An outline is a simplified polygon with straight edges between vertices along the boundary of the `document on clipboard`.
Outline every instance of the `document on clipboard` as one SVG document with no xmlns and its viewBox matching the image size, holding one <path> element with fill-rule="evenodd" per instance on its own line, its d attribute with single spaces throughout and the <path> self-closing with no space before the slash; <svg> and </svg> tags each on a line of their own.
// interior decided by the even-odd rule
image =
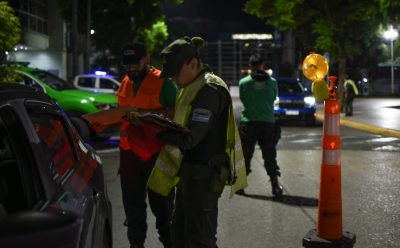
<svg viewBox="0 0 400 248">
<path fill-rule="evenodd" d="M 128 112 L 133 111 L 136 109 L 134 107 L 128 106 L 123 106 L 125 107 L 120 107 L 102 111 L 97 112 L 83 115 L 82 117 L 86 120 L 95 132 L 99 133 L 108 128 L 121 123 L 123 119 L 121 118 Z"/>
<path fill-rule="evenodd" d="M 161 127 L 165 128 L 165 130 L 173 130 L 183 132 L 189 132 L 189 129 L 171 120 L 167 117 L 159 114 L 148 112 L 138 115 L 138 119 L 145 122 L 150 122 L 156 124 Z"/>
</svg>

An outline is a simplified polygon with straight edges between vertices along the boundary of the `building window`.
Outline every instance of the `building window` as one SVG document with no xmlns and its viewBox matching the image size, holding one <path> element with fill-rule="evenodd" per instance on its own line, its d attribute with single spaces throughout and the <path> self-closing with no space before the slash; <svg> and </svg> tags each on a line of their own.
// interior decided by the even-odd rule
<svg viewBox="0 0 400 248">
<path fill-rule="evenodd" d="M 15 9 L 17 14 L 20 19 L 22 29 L 26 29 L 38 32 L 44 34 L 48 35 L 48 4 L 47 0 L 21 0 L 16 2 L 11 2 L 11 4 Z"/>
</svg>

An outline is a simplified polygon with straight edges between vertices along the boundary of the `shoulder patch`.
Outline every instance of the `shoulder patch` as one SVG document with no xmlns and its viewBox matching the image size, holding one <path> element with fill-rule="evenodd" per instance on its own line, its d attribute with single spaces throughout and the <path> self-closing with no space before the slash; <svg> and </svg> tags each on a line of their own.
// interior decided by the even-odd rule
<svg viewBox="0 0 400 248">
<path fill-rule="evenodd" d="M 209 123 L 212 113 L 210 110 L 202 108 L 197 108 L 193 110 L 192 119 L 192 121 L 197 122 Z"/>
</svg>

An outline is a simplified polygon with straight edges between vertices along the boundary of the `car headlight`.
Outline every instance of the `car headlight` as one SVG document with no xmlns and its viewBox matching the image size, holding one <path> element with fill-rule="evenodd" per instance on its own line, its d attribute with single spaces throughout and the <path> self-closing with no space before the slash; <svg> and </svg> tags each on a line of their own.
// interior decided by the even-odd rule
<svg viewBox="0 0 400 248">
<path fill-rule="evenodd" d="M 113 109 L 111 108 L 116 108 L 117 106 L 117 104 L 113 104 L 99 103 L 95 103 L 93 104 L 97 107 L 96 108 L 103 111 L 104 110 Z"/>
<path fill-rule="evenodd" d="M 305 101 L 306 106 L 311 107 L 315 105 L 316 101 L 314 97 L 310 96 L 304 98 L 304 103 Z"/>
<path fill-rule="evenodd" d="M 279 97 L 276 97 L 275 101 L 274 102 L 274 109 L 277 110 L 279 106 Z"/>
</svg>

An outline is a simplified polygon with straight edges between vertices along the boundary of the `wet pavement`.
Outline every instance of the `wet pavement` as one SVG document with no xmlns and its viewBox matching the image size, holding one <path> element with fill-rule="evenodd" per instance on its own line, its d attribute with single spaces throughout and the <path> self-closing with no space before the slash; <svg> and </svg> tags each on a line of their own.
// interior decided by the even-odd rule
<svg viewBox="0 0 400 248">
<path fill-rule="evenodd" d="M 277 157 L 282 174 L 280 180 L 284 188 L 284 196 L 279 199 L 272 198 L 270 183 L 264 168 L 260 150 L 256 149 L 252 162 L 252 172 L 248 178 L 249 186 L 245 189 L 246 195 L 235 195 L 231 200 L 228 196 L 229 187 L 226 188 L 221 198 L 219 206 L 218 246 L 224 248 L 263 248 L 268 247 L 283 248 L 302 247 L 302 239 L 309 231 L 317 226 L 318 204 L 320 177 L 321 149 L 298 145 L 287 145 L 292 142 L 299 138 L 289 134 L 280 141 L 288 144 L 280 144 Z M 357 150 L 355 146 L 350 145 L 341 150 L 342 210 L 343 230 L 356 234 L 357 239 L 354 247 L 365 248 L 386 247 L 384 248 L 400 247 L 400 152 L 396 150 Z M 362 130 L 377 134 L 366 137 L 370 139 L 395 139 L 400 132 L 400 108 L 400 99 L 356 98 L 354 104 L 354 114 L 350 117 L 341 116 L 342 125 L 354 128 L 360 127 L 367 128 Z M 113 207 L 114 224 L 113 222 L 114 247 L 129 248 L 126 236 L 126 229 L 122 224 L 124 219 L 118 173 L 119 154 L 116 148 L 99 150 L 104 166 L 109 194 Z M 145 246 L 149 248 L 161 247 L 157 237 L 154 217 L 149 210 L 148 215 L 149 230 Z M 356 130 L 352 136 L 347 136 L 352 130 L 345 131 L 347 141 L 351 140 L 364 132 Z M 322 117 L 323 106 L 319 105 L 318 112 Z M 306 140 L 308 135 L 305 131 L 302 138 Z M 389 133 L 382 133 L 382 130 L 389 130 Z M 240 107 L 235 99 L 236 108 Z M 387 138 L 380 136 L 387 134 Z"/>
<path fill-rule="evenodd" d="M 355 98 L 353 105 L 353 115 L 349 116 L 341 115 L 341 124 L 350 127 L 386 136 L 400 138 L 400 98 Z M 323 104 L 319 104 L 317 109 L 318 111 L 317 116 L 321 121 L 323 118 Z"/>
</svg>

